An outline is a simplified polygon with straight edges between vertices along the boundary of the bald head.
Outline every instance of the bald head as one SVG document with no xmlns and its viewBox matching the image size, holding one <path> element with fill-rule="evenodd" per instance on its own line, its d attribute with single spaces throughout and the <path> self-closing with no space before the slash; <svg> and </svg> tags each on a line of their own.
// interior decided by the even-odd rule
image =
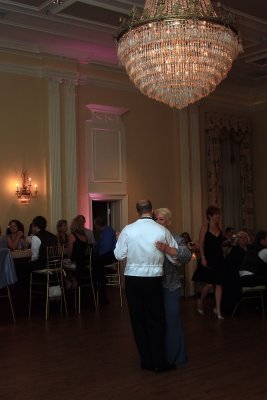
<svg viewBox="0 0 267 400">
<path fill-rule="evenodd" d="M 145 199 L 143 200 L 139 200 L 136 204 L 136 209 L 139 215 L 148 214 L 152 215 L 152 205 L 150 200 Z"/>
</svg>

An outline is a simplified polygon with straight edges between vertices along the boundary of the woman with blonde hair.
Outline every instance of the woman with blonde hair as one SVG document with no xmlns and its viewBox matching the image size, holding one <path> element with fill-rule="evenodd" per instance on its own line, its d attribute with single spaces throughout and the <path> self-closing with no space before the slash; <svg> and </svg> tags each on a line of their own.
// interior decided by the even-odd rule
<svg viewBox="0 0 267 400">
<path fill-rule="evenodd" d="M 187 360 L 180 317 L 180 290 L 181 284 L 179 278 L 179 264 L 185 264 L 191 259 L 191 252 L 186 245 L 183 238 L 177 234 L 173 234 L 173 237 L 177 243 L 178 248 L 174 257 L 177 264 L 173 264 L 166 255 L 165 258 L 163 268 L 164 272 L 163 279 L 164 303 L 165 309 L 166 331 L 166 337 L 165 344 L 167 361 L 171 364 L 184 364 Z M 160 208 L 154 211 L 155 220 L 160 224 L 169 229 L 172 217 L 171 211 L 167 208 Z M 164 244 L 157 243 L 158 250 L 164 251 Z M 165 252 L 168 253 L 167 249 L 165 247 Z"/>
</svg>

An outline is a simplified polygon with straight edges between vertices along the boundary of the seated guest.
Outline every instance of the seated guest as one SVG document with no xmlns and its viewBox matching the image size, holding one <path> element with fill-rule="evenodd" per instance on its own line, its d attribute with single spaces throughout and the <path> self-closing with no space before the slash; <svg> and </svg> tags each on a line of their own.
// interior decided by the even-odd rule
<svg viewBox="0 0 267 400">
<path fill-rule="evenodd" d="M 53 234 L 47 231 L 46 228 L 47 224 L 47 220 L 42 216 L 36 216 L 32 222 L 32 232 L 33 234 L 31 242 L 31 249 L 32 255 L 30 263 L 30 269 L 32 270 L 37 269 L 41 269 L 45 267 L 47 262 L 47 247 L 52 246 L 57 246 L 58 242 L 57 241 L 57 237 Z"/>
<path fill-rule="evenodd" d="M 252 244 L 255 242 L 255 232 L 253 230 L 245 228 L 242 228 L 242 231 L 246 232 L 248 234 L 249 238 L 249 243 Z"/>
<path fill-rule="evenodd" d="M 248 286 L 267 285 L 267 231 L 262 230 L 257 232 L 254 243 L 248 248 L 241 267 L 240 266 L 239 274 L 241 278 L 241 286 Z"/>
<path fill-rule="evenodd" d="M 95 250 L 93 260 L 93 270 L 95 279 L 97 284 L 100 297 L 100 301 L 104 304 L 107 303 L 105 292 L 105 271 L 104 266 L 110 264 L 117 262 L 117 261 L 114 255 L 114 251 L 116 244 L 116 234 L 115 230 L 106 224 L 103 218 L 97 217 L 94 221 L 94 229 L 96 242 L 95 245 Z"/>
<path fill-rule="evenodd" d="M 181 232 L 181 236 L 184 240 L 184 242 L 188 247 L 189 245 L 192 241 L 190 236 L 188 232 L 183 232 L 182 234 Z"/>
<path fill-rule="evenodd" d="M 191 251 L 193 253 L 197 256 L 198 256 L 199 248 L 199 244 L 197 242 L 193 241 L 192 240 L 188 232 L 185 232 L 181 233 L 181 235 L 182 239 L 183 237 L 184 242 L 186 245 Z"/>
<path fill-rule="evenodd" d="M 86 235 L 88 240 L 88 244 L 94 244 L 95 242 L 94 234 L 92 230 L 85 227 L 86 220 L 84 215 L 79 215 L 75 218 L 79 218 L 80 219 L 82 224 L 83 224 L 83 229 Z"/>
<path fill-rule="evenodd" d="M 224 241 L 227 241 L 231 243 L 232 245 L 233 243 L 233 238 L 235 235 L 235 229 L 232 227 L 228 227 L 225 229 L 224 236 Z"/>
<path fill-rule="evenodd" d="M 67 220 L 63 219 L 59 220 L 58 220 L 56 225 L 57 233 L 58 245 L 64 247 L 64 254 L 67 254 L 67 248 L 69 236 L 67 232 L 68 228 Z"/>
<path fill-rule="evenodd" d="M 70 260 L 76 265 L 76 274 L 77 282 L 74 277 L 70 274 L 71 275 L 67 277 L 72 281 L 72 286 L 76 286 L 79 282 L 84 273 L 86 262 L 86 254 L 85 252 L 88 245 L 88 238 L 85 230 L 83 218 L 79 215 L 73 219 L 70 228 L 71 233 L 69 237 L 67 249 L 67 255 Z"/>
<path fill-rule="evenodd" d="M 26 239 L 28 243 L 29 248 L 31 248 L 31 243 L 33 234 L 32 231 L 32 223 L 30 223 L 28 233 L 28 235 Z"/>
<path fill-rule="evenodd" d="M 19 221 L 15 219 L 14 219 L 10 221 L 9 220 L 8 228 L 6 233 L 7 237 L 8 247 L 11 250 L 25 249 L 28 248 L 28 243 L 24 235 L 24 228 L 23 224 Z"/>
<path fill-rule="evenodd" d="M 250 239 L 248 233 L 242 230 L 237 234 L 230 252 L 226 258 L 228 265 L 233 265 L 238 266 L 238 270 L 239 270 L 242 264 L 250 243 Z"/>
<path fill-rule="evenodd" d="M 225 257 L 229 253 L 231 249 L 234 244 L 234 241 L 236 237 L 234 228 L 229 226 L 225 229 L 223 241 L 222 246 L 223 252 Z"/>
<path fill-rule="evenodd" d="M 0 228 L 0 249 L 5 248 L 9 247 L 8 246 L 7 242 L 7 238 L 3 235 L 2 236 L 1 226 Z"/>
<path fill-rule="evenodd" d="M 222 302 L 222 309 L 224 313 L 232 313 L 234 307 L 237 302 L 240 298 L 241 294 L 241 286 L 239 274 L 239 271 L 241 267 L 248 248 L 249 240 L 248 233 L 242 230 L 237 235 L 233 246 L 230 251 L 226 257 L 225 262 L 225 277 L 223 285 Z"/>
</svg>

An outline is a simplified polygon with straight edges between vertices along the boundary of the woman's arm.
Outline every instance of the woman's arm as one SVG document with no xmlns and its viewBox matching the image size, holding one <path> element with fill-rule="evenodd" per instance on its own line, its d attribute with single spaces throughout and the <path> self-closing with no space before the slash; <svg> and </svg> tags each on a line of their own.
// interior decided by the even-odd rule
<svg viewBox="0 0 267 400">
<path fill-rule="evenodd" d="M 14 239 L 11 238 L 13 237 L 9 237 L 7 238 L 8 244 L 8 248 L 11 250 L 15 250 L 19 248 L 19 243 L 21 243 L 21 248 L 27 248 L 28 246 L 27 242 L 22 231 L 18 231 Z"/>
<path fill-rule="evenodd" d="M 7 237 L 7 241 L 8 247 L 10 250 L 14 250 L 16 248 L 16 244 L 17 244 L 16 240 L 14 241 L 9 237 Z"/>
<path fill-rule="evenodd" d="M 184 264 L 185 264 L 189 262 L 191 258 L 191 252 L 185 244 L 184 239 L 177 235 L 176 236 L 175 234 L 174 239 L 176 241 L 178 248 L 174 247 L 172 247 L 167 243 L 160 242 L 156 242 L 156 248 L 161 251 L 167 255 L 171 256 L 173 260 L 169 260 L 172 261 L 178 262 Z"/>
<path fill-rule="evenodd" d="M 23 232 L 22 231 L 18 231 L 17 235 L 18 241 L 19 243 L 20 241 L 21 245 L 20 247 L 24 249 L 28 248 L 28 243 L 25 237 Z M 18 244 L 17 242 L 17 246 L 18 248 Z"/>
</svg>

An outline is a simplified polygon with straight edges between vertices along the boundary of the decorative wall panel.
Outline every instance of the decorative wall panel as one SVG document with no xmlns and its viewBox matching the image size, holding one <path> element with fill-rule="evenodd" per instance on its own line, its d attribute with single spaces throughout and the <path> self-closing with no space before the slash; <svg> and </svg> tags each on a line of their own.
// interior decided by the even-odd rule
<svg viewBox="0 0 267 400">
<path fill-rule="evenodd" d="M 101 129 L 93 129 L 92 134 L 92 182 L 122 182 L 122 176 L 121 137 L 121 133 L 119 130 Z"/>
</svg>

